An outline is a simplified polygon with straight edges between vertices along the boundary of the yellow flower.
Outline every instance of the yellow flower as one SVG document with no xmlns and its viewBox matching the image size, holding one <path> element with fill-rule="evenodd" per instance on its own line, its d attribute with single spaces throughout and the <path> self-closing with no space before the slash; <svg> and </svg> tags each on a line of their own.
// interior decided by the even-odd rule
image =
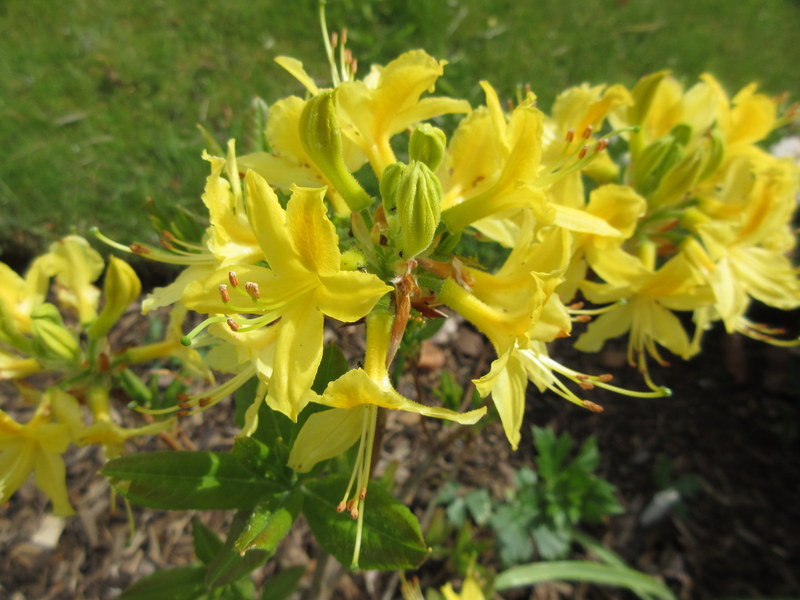
<svg viewBox="0 0 800 600">
<path fill-rule="evenodd" d="M 67 424 L 53 422 L 51 416 L 52 411 L 51 402 L 53 394 L 64 394 L 57 390 L 48 390 L 42 396 L 36 411 L 30 420 L 24 425 L 18 423 L 4 412 L 0 410 L 0 503 L 4 503 L 27 479 L 32 471 L 35 476 L 36 485 L 51 499 L 54 514 L 62 516 L 72 515 L 74 511 L 69 501 L 65 481 L 65 466 L 61 455 L 70 444 L 70 428 Z"/>
<path fill-rule="evenodd" d="M 3 314 L 0 324 L 0 339 L 12 342 L 6 339 L 9 334 L 13 337 L 30 332 L 32 310 L 43 302 L 47 292 L 52 271 L 50 254 L 46 254 L 37 258 L 33 261 L 23 277 L 19 275 L 4 263 L 0 263 L 0 310 Z M 11 328 L 12 331 L 6 332 L 6 328 Z"/>
<path fill-rule="evenodd" d="M 61 305 L 71 307 L 77 312 L 79 319 L 82 324 L 88 323 L 96 317 L 100 291 L 92 283 L 98 279 L 104 268 L 104 262 L 100 254 L 92 248 L 83 237 L 71 235 L 53 243 L 50 247 L 50 252 L 52 273 L 56 275 L 56 291 L 58 300 Z"/>
<path fill-rule="evenodd" d="M 248 217 L 270 268 L 245 264 L 213 273 L 203 281 L 190 284 L 184 293 L 183 302 L 190 309 L 211 314 L 256 314 L 255 319 L 235 318 L 237 328 L 248 330 L 268 325 L 280 319 L 274 326 L 278 328 L 272 375 L 266 400 L 271 407 L 295 419 L 304 405 L 322 355 L 323 321 L 325 315 L 341 321 L 352 322 L 364 317 L 381 297 L 392 289 L 372 274 L 340 270 L 341 257 L 335 228 L 326 215 L 323 189 L 295 188 L 285 211 L 272 190 L 261 176 L 249 170 L 245 180 Z M 233 281 L 230 272 L 235 273 L 237 285 L 227 290 L 227 284 Z M 225 294 L 233 294 L 228 302 L 220 290 L 220 285 L 226 285 Z"/>
</svg>

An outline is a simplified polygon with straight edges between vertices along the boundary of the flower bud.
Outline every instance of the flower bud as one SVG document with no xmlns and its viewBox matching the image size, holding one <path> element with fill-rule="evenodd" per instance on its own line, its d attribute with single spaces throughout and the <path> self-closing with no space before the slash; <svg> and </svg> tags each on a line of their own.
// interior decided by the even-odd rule
<svg viewBox="0 0 800 600">
<path fill-rule="evenodd" d="M 411 133 L 409 144 L 409 153 L 411 161 L 419 161 L 425 164 L 434 172 L 444 159 L 446 145 L 446 135 L 441 129 L 427 124 L 421 124 Z"/>
<path fill-rule="evenodd" d="M 380 187 L 384 209 L 391 236 L 396 247 L 404 258 L 409 259 L 426 249 L 431 243 L 440 219 L 440 206 L 442 194 L 441 184 L 431 169 L 423 162 L 414 159 L 410 164 L 396 163 L 386 168 L 380 183 Z"/>
<path fill-rule="evenodd" d="M 95 339 L 106 335 L 131 303 L 137 299 L 141 291 L 141 283 L 134 270 L 124 261 L 115 257 L 111 257 L 106 272 L 104 284 L 104 305 L 100 313 L 88 330 L 88 335 Z"/>
<path fill-rule="evenodd" d="M 697 183 L 705 162 L 702 150 L 697 148 L 669 170 L 663 177 L 657 189 L 650 199 L 651 207 L 658 208 L 670 205 L 680 201 L 687 192 Z"/>
<path fill-rule="evenodd" d="M 76 338 L 64 325 L 60 314 L 54 305 L 46 303 L 36 308 L 32 313 L 31 329 L 33 334 L 32 351 L 35 357 L 46 361 L 69 362 L 76 361 L 80 353 L 80 347 Z"/>
<path fill-rule="evenodd" d="M 342 137 L 338 117 L 335 90 L 329 90 L 312 97 L 307 101 L 300 118 L 299 125 L 300 140 L 306 153 L 344 199 L 352 211 L 358 211 L 371 205 L 372 199 L 348 170 L 344 161 Z"/>
</svg>

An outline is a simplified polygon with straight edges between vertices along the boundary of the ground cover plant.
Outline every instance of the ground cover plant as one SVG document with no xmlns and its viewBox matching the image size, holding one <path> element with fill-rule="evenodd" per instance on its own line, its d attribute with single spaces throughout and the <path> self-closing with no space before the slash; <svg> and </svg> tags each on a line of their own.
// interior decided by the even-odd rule
<svg viewBox="0 0 800 600">
<path fill-rule="evenodd" d="M 202 198 L 207 213 L 196 217 L 157 203 L 151 208 L 159 243 L 122 243 L 96 228 L 91 235 L 120 254 L 184 267 L 170 282 L 146 295 L 143 311 L 169 310 L 169 324 L 152 339 L 121 342 L 113 333 L 142 288 L 136 272 L 116 255 L 107 261 L 80 235 L 58 239 L 20 274 L 3 264 L 2 375 L 15 383 L 24 408 L 2 413 L 2 499 L 9 499 L 32 473 L 58 515 L 72 514 L 62 455 L 68 446 L 100 445 L 108 461 L 102 471 L 125 501 L 165 510 L 237 510 L 223 541 L 197 519 L 192 528 L 198 564 L 144 577 L 122 597 L 254 597 L 250 572 L 268 561 L 301 520 L 323 551 L 346 571 L 418 569 L 434 551 L 425 540 L 439 503 L 448 503 L 446 524 L 440 517 L 439 556 L 449 561 L 465 597 L 482 597 L 547 580 L 573 580 L 621 586 L 642 597 L 674 597 L 664 583 L 633 569 L 579 528 L 620 511 L 611 485 L 591 474 L 600 461 L 594 442 L 586 441 L 572 458 L 569 439 L 535 429 L 537 473 L 520 467 L 502 505 L 480 491 L 432 497 L 421 519 L 402 499 L 434 470 L 431 464 L 377 466 L 389 424 L 408 412 L 434 455 L 463 444 L 496 420 L 510 449 L 521 445 L 528 383 L 592 413 L 603 413 L 598 390 L 646 401 L 671 396 L 650 365 L 698 355 L 712 326 L 776 346 L 795 346 L 793 335 L 750 318 L 753 301 L 784 311 L 800 306 L 800 282 L 788 255 L 796 242 L 791 225 L 798 185 L 796 164 L 769 154 L 759 143 L 793 119 L 797 108 L 748 84 L 732 96 L 709 74 L 687 85 L 664 70 L 646 75 L 629 87 L 618 83 L 570 86 L 544 112 L 532 90 L 523 87 L 505 104 L 489 81 L 482 80 L 480 105 L 435 90 L 447 64 L 422 50 L 409 50 L 362 75 L 344 31 L 328 34 L 323 4 L 319 7 L 330 76 L 322 83 L 290 56 L 275 61 L 304 88 L 302 94 L 251 103 L 254 134 L 239 147 L 204 128 L 208 168 Z M 492 354 L 469 375 L 425 385 L 418 370 L 426 344 L 449 322 L 485 335 Z M 125 454 L 129 438 L 157 435 L 173 441 L 181 436 L 182 421 L 204 418 L 233 394 L 235 441 L 223 450 L 166 451 Z M 622 387 L 609 372 L 583 372 L 554 357 L 547 344 L 569 337 L 579 352 L 597 352 L 619 336 L 625 340 L 622 356 L 641 378 Z M 283 597 L 302 584 L 313 598 L 327 592 L 322 557 L 310 582 L 299 569 L 273 570 L 260 597 Z M 123 427 L 111 401 L 123 397 L 145 424 Z M 474 536 L 467 517 L 495 532 L 497 548 Z M 425 586 L 429 596 L 455 597 L 454 580 Z M 563 561 L 573 546 L 582 546 L 600 562 Z M 401 586 L 406 597 L 420 597 L 420 584 L 411 579 Z M 677 493 L 689 493 L 667 476 L 665 485 Z M 458 528 L 454 547 L 440 534 Z M 139 368 L 154 360 L 164 366 L 157 371 Z M 338 343 L 324 340 L 333 323 Z M 388 595 L 397 583 L 380 579 Z M 419 416 L 451 422 L 434 426 Z"/>
</svg>

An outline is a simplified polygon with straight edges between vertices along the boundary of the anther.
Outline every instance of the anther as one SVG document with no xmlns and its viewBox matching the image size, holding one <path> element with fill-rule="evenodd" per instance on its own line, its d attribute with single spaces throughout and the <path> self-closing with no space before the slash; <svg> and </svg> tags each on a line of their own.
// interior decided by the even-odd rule
<svg viewBox="0 0 800 600">
<path fill-rule="evenodd" d="M 594 148 L 594 153 L 596 154 L 606 149 L 608 145 L 608 140 L 604 139 L 598 142 Z"/>
<path fill-rule="evenodd" d="M 587 400 L 581 400 L 584 407 L 593 412 L 599 413 L 604 411 L 604 408 L 600 405 L 594 402 Z"/>
<path fill-rule="evenodd" d="M 566 135 L 566 139 L 567 143 L 571 143 L 574 139 L 575 135 L 575 130 L 571 128 L 567 131 Z"/>
<path fill-rule="evenodd" d="M 591 135 L 593 131 L 593 127 L 590 125 L 583 130 L 582 135 L 583 139 L 588 139 Z"/>
<path fill-rule="evenodd" d="M 593 316 L 589 315 L 579 315 L 574 319 L 578 322 L 583 323 L 587 323 L 591 321 Z"/>
<path fill-rule="evenodd" d="M 227 323 L 231 330 L 235 332 L 239 330 L 240 329 L 240 325 L 231 317 L 227 318 Z"/>
<path fill-rule="evenodd" d="M 191 406 L 190 402 L 187 400 L 183 400 L 178 403 L 179 408 L 183 410 L 188 410 Z"/>
<path fill-rule="evenodd" d="M 573 310 L 578 310 L 582 309 L 585 305 L 584 301 L 579 301 L 572 304 L 570 304 L 568 308 L 572 309 Z"/>
<path fill-rule="evenodd" d="M 578 157 L 579 159 L 583 159 L 587 154 L 590 146 L 584 145 L 579 153 Z"/>
<path fill-rule="evenodd" d="M 356 506 L 356 502 L 355 498 L 351 498 L 353 499 L 348 500 L 346 504 L 346 508 L 349 512 L 350 511 L 354 510 Z"/>
<path fill-rule="evenodd" d="M 104 353 L 100 353 L 98 357 L 98 364 L 100 372 L 104 372 L 108 371 L 110 365 L 108 356 Z"/>
<path fill-rule="evenodd" d="M 367 488 L 366 487 L 362 487 L 359 493 L 359 499 L 364 500 L 366 496 L 367 492 Z"/>
<path fill-rule="evenodd" d="M 343 513 L 346 507 L 346 503 L 343 499 L 337 506 L 336 509 L 337 513 Z"/>
<path fill-rule="evenodd" d="M 590 378 L 590 376 L 586 374 L 580 373 L 576 375 L 576 379 L 577 379 L 580 381 L 588 381 Z"/>
<path fill-rule="evenodd" d="M 342 28 L 341 32 L 341 36 L 342 46 L 346 45 L 348 32 L 347 28 Z"/>
<path fill-rule="evenodd" d="M 174 241 L 176 239 L 175 237 L 170 231 L 166 230 L 162 230 L 161 232 L 161 236 L 166 239 L 170 241 Z"/>
<path fill-rule="evenodd" d="M 330 38 L 331 46 L 334 50 L 338 45 L 339 37 L 337 32 L 334 31 L 331 35 Z"/>
<path fill-rule="evenodd" d="M 211 403 L 211 399 L 207 397 L 202 397 L 204 398 L 199 399 L 198 404 L 199 407 L 204 408 L 210 404 Z"/>
<path fill-rule="evenodd" d="M 129 247 L 134 254 L 145 255 L 150 253 L 150 249 L 143 245 L 139 243 L 132 243 Z"/>
<path fill-rule="evenodd" d="M 220 284 L 218 289 L 222 300 L 226 304 L 230 302 L 230 296 L 226 284 Z"/>
<path fill-rule="evenodd" d="M 230 271 L 228 274 L 229 281 L 231 286 L 235 288 L 239 286 L 239 282 L 236 274 L 234 271 Z"/>
<path fill-rule="evenodd" d="M 253 282 L 245 282 L 245 289 L 250 296 L 254 300 L 258 300 L 260 297 L 260 293 L 259 288 L 257 283 Z"/>
<path fill-rule="evenodd" d="M 359 511 L 358 508 L 354 508 L 350 511 L 350 515 L 352 520 L 356 520 L 357 519 L 359 515 Z"/>
<path fill-rule="evenodd" d="M 587 390 L 591 390 L 595 388 L 594 384 L 590 382 L 586 381 L 579 381 L 578 384 L 582 389 Z"/>
<path fill-rule="evenodd" d="M 609 382 L 613 380 L 614 376 L 611 374 L 606 373 L 608 374 L 602 374 L 597 376 L 597 379 L 601 382 Z"/>
<path fill-rule="evenodd" d="M 181 410 L 176 413 L 177 417 L 185 417 L 189 416 L 190 412 L 189 410 Z"/>
</svg>

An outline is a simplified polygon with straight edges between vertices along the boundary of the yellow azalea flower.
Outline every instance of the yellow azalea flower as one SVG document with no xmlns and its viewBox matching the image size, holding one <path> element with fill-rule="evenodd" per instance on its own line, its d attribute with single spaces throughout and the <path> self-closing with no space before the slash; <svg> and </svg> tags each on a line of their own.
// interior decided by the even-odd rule
<svg viewBox="0 0 800 600">
<path fill-rule="evenodd" d="M 264 179 L 250 170 L 245 179 L 247 210 L 251 225 L 260 243 L 269 268 L 245 264 L 213 273 L 203 281 L 190 284 L 184 293 L 183 302 L 190 309 L 211 314 L 247 314 L 258 315 L 253 319 L 238 318 L 236 328 L 253 329 L 276 322 L 277 334 L 273 372 L 266 400 L 271 407 L 295 419 L 304 405 L 322 355 L 323 321 L 325 315 L 350 323 L 364 317 L 381 297 L 392 289 L 372 274 L 340 270 L 341 257 L 336 231 L 326 214 L 323 189 L 295 188 L 285 210 L 281 206 L 275 194 Z M 226 290 L 233 277 L 234 272 L 238 284 Z M 226 286 L 224 295 L 220 290 L 220 285 Z"/>
<path fill-rule="evenodd" d="M 334 408 L 311 415 L 297 436 L 288 460 L 290 466 L 300 472 L 310 471 L 318 462 L 339 455 L 361 439 L 352 476 L 339 507 L 339 512 L 349 510 L 351 518 L 358 519 L 357 535 L 352 563 L 357 568 L 360 550 L 364 511 L 360 507 L 367 493 L 377 421 L 377 408 L 415 412 L 422 415 L 451 420 L 463 424 L 474 424 L 486 413 L 485 407 L 461 414 L 444 408 L 427 406 L 412 401 L 398 393 L 391 384 L 387 363 L 391 344 L 394 316 L 387 311 L 378 309 L 367 315 L 367 335 L 364 368 L 350 371 L 328 385 L 322 396 L 314 394 L 314 401 Z M 351 497 L 353 488 L 357 492 Z"/>
<path fill-rule="evenodd" d="M 98 279 L 104 268 L 104 262 L 100 254 L 92 248 L 83 237 L 71 235 L 53 243 L 50 247 L 50 264 L 51 272 L 56 275 L 56 292 L 60 305 L 73 308 L 77 313 L 82 324 L 88 323 L 96 317 L 100 291 L 92 283 Z"/>
<path fill-rule="evenodd" d="M 446 61 L 438 61 L 420 49 L 403 53 L 384 67 L 373 66 L 371 71 L 363 80 L 345 81 L 337 87 L 338 99 L 342 115 L 343 131 L 366 155 L 376 175 L 380 179 L 385 168 L 397 161 L 390 144 L 391 137 L 407 129 L 414 124 L 446 113 L 467 113 L 471 109 L 467 101 L 444 97 L 421 98 L 423 93 L 433 91 L 436 81 L 442 74 Z"/>
<path fill-rule="evenodd" d="M 656 270 L 647 269 L 648 275 L 634 277 L 628 284 L 612 285 L 593 282 L 583 282 L 581 289 L 587 299 L 596 303 L 615 302 L 614 306 L 605 311 L 588 325 L 587 331 L 578 338 L 574 348 L 587 352 L 598 352 L 607 339 L 629 333 L 628 351 L 627 355 L 629 363 L 638 366 L 651 389 L 659 389 L 650 380 L 647 372 L 645 352 L 661 363 L 666 364 L 655 344 L 661 345 L 682 358 L 687 358 L 692 355 L 693 349 L 687 334 L 679 319 L 672 311 L 677 310 L 691 311 L 709 304 L 713 299 L 707 279 L 693 264 L 684 252 L 678 254 Z"/>
<path fill-rule="evenodd" d="M 50 277 L 52 273 L 52 262 L 49 253 L 34 259 L 23 278 L 4 263 L 0 263 L 0 311 L 2 315 L 0 319 L 0 339 L 8 341 L 7 336 L 16 337 L 30 332 L 32 310 L 43 303 L 48 290 Z M 6 332 L 6 328 L 14 330 Z"/>
<path fill-rule="evenodd" d="M 495 90 L 486 82 L 480 82 L 486 95 L 486 108 L 478 109 L 463 120 L 454 134 L 443 162 L 437 172 L 443 185 L 442 220 L 449 229 L 457 231 L 471 225 L 492 239 L 508 247 L 514 246 L 519 236 L 520 218 L 518 214 L 522 209 L 530 210 L 539 224 L 554 224 L 573 230 L 612 235 L 616 233 L 608 224 L 566 203 L 556 204 L 550 202 L 545 192 L 555 181 L 591 161 L 597 154 L 592 152 L 582 158 L 575 158 L 581 147 L 568 157 L 576 160 L 561 172 L 561 164 L 553 165 L 550 172 L 542 166 L 543 115 L 534 105 L 536 100 L 531 94 L 515 108 L 507 120 Z"/>
<path fill-rule="evenodd" d="M 145 314 L 160 307 L 173 305 L 180 300 L 184 290 L 189 283 L 202 279 L 215 271 L 230 264 L 253 263 L 261 261 L 264 257 L 257 239 L 251 227 L 245 211 L 234 140 L 229 140 L 226 159 L 204 153 L 202 157 L 210 163 L 211 171 L 206 181 L 202 199 L 209 213 L 209 223 L 202 246 L 175 240 L 169 243 L 171 252 L 145 246 L 139 250 L 144 256 L 158 261 L 189 266 L 170 284 L 161 288 L 157 288 L 143 300 L 142 310 Z M 114 246 L 124 250 L 128 248 L 110 242 Z"/>
<path fill-rule="evenodd" d="M 62 516 L 72 515 L 74 511 L 69 501 L 65 481 L 65 466 L 61 455 L 67 448 L 70 442 L 70 428 L 67 424 L 52 422 L 51 398 L 54 392 L 49 390 L 42 397 L 35 413 L 25 425 L 20 424 L 4 412 L 0 410 L 0 503 L 4 503 L 27 479 L 32 471 L 35 476 L 36 485 L 51 499 L 54 514 Z"/>
</svg>

